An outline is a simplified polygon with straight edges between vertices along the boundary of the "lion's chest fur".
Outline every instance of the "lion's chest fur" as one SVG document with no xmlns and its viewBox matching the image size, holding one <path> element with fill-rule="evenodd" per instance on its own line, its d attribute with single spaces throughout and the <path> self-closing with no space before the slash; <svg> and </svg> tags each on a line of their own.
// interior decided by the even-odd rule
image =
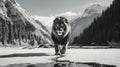
<svg viewBox="0 0 120 67">
<path fill-rule="evenodd" d="M 54 42 L 57 43 L 66 44 L 64 43 L 68 42 L 70 35 L 70 28 L 69 24 L 65 23 L 64 22 L 65 27 L 59 27 L 57 30 L 56 27 L 58 25 L 54 24 L 53 23 L 52 32 L 51 34 L 53 35 L 51 35 Z M 59 34 L 60 32 L 60 36 Z M 61 30 L 61 28 L 62 28 L 62 29 Z"/>
<path fill-rule="evenodd" d="M 53 39 L 54 43 L 61 44 L 62 45 L 63 43 L 63 45 L 67 43 L 69 39 L 69 35 L 68 35 L 64 37 L 55 37 L 55 36 L 52 32 L 52 41 Z"/>
</svg>

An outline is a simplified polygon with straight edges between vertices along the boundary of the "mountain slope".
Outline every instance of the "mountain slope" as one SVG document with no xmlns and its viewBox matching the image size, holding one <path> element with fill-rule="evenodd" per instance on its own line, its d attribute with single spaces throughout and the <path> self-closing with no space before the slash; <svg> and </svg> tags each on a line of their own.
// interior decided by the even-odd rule
<svg viewBox="0 0 120 67">
<path fill-rule="evenodd" d="M 21 41 L 25 40 L 26 41 L 25 43 L 34 45 L 38 45 L 39 43 L 39 45 L 47 43 L 49 44 L 51 43 L 50 38 L 49 32 L 48 31 L 45 27 L 44 25 L 40 24 L 41 23 L 32 18 L 26 10 L 22 9 L 22 7 L 14 0 L 0 0 L 0 24 L 1 32 L 0 30 L 1 34 L 0 39 L 3 44 L 5 45 L 5 43 L 8 44 L 6 43 L 13 44 L 21 44 L 19 45 L 25 44 Z M 18 39 L 19 43 L 17 41 Z M 9 41 L 11 42 L 8 42 Z"/>
<path fill-rule="evenodd" d="M 94 18 L 98 17 L 103 13 L 101 12 L 107 8 L 106 6 L 101 6 L 97 4 L 96 4 L 94 5 L 93 5 L 87 8 L 86 9 L 82 16 L 77 18 L 70 21 L 71 25 L 72 32 L 71 35 L 71 43 L 74 39 L 74 37 L 78 36 L 82 33 L 84 29 L 90 25 Z"/>
<path fill-rule="evenodd" d="M 53 21 L 55 18 L 54 16 L 49 17 L 45 16 L 32 16 L 32 18 L 36 19 L 36 20 L 41 22 L 42 24 L 46 26 L 49 31 L 50 32 L 51 32 Z"/>
<path fill-rule="evenodd" d="M 120 0 L 114 0 L 113 2 L 108 9 L 104 11 L 100 17 L 95 19 L 94 20 L 91 25 L 87 28 L 86 28 L 82 34 L 82 35 L 77 38 L 76 39 L 76 43 L 82 44 L 85 45 L 92 45 L 105 46 L 105 45 L 109 46 L 109 45 L 114 47 L 117 46 L 117 47 L 120 46 Z"/>
</svg>

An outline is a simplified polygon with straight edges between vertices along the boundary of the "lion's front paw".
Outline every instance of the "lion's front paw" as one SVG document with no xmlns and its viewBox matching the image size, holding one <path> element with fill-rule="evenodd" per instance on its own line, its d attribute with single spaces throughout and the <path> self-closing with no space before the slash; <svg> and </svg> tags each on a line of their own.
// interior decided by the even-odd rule
<svg viewBox="0 0 120 67">
<path fill-rule="evenodd" d="M 65 54 L 65 50 L 63 50 L 62 49 L 61 54 Z"/>
<path fill-rule="evenodd" d="M 55 55 L 61 55 L 61 53 L 55 53 Z"/>
</svg>

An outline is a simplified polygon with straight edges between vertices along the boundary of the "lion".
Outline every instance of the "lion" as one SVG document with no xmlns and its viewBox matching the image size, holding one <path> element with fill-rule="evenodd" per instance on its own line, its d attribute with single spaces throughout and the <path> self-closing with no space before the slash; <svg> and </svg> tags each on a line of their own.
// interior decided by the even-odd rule
<svg viewBox="0 0 120 67">
<path fill-rule="evenodd" d="M 67 53 L 66 52 L 67 45 L 69 44 L 70 35 L 71 33 L 71 29 L 70 24 L 69 24 L 67 19 L 65 17 L 59 16 L 58 18 L 57 16 L 53 22 L 51 34 L 51 37 L 54 43 L 55 51 L 55 55 L 59 55 Z"/>
</svg>

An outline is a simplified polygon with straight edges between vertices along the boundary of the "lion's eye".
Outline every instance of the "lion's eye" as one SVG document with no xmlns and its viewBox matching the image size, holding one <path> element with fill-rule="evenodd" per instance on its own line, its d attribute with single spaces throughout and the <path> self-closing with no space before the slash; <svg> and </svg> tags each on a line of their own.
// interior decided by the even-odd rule
<svg viewBox="0 0 120 67">
<path fill-rule="evenodd" d="M 60 25 L 55 25 L 58 27 Z"/>
</svg>

